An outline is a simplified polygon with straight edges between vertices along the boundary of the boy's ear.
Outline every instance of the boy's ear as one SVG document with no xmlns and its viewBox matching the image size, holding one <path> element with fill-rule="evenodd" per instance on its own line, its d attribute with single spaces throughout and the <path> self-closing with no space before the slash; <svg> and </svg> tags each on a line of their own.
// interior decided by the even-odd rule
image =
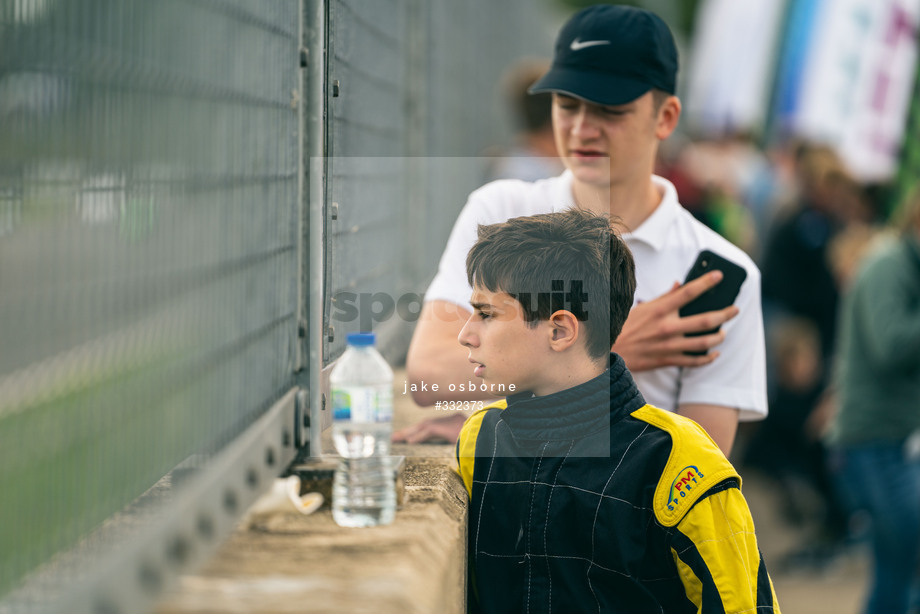
<svg viewBox="0 0 920 614">
<path fill-rule="evenodd" d="M 656 137 L 660 140 L 665 140 L 673 133 L 678 124 L 682 108 L 681 103 L 678 97 L 671 95 L 662 104 L 658 112 L 658 119 L 656 129 Z"/>
<path fill-rule="evenodd" d="M 548 322 L 551 335 L 550 344 L 551 348 L 555 351 L 564 351 L 579 341 L 583 333 L 581 324 L 575 316 L 570 311 L 564 310 L 558 310 L 550 316 Z"/>
</svg>

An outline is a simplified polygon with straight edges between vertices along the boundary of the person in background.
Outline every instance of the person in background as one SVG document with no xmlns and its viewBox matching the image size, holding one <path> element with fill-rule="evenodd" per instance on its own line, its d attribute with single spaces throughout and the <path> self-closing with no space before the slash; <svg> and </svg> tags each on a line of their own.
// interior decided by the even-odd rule
<svg viewBox="0 0 920 614">
<path fill-rule="evenodd" d="M 847 534 L 847 514 L 843 511 L 827 467 L 827 453 L 818 413 L 825 391 L 824 364 L 817 328 L 804 318 L 791 317 L 776 325 L 772 331 L 772 367 L 775 381 L 769 395 L 770 412 L 766 419 L 757 425 L 744 448 L 743 465 L 745 469 L 756 469 L 773 482 L 781 496 L 783 513 L 790 524 L 808 531 L 805 542 L 788 554 L 785 562 L 790 566 L 820 567 L 832 561 Z"/>
<path fill-rule="evenodd" d="M 841 185 L 854 183 L 843 179 L 847 172 L 838 156 L 830 147 L 803 142 L 796 151 L 796 173 L 799 190 L 798 200 L 787 210 L 780 213 L 769 235 L 762 260 L 764 310 L 767 317 L 767 329 L 771 328 L 773 318 L 780 322 L 785 315 L 807 318 L 818 328 L 821 339 L 822 357 L 826 362 L 832 358 L 839 292 L 828 258 L 828 247 L 846 221 L 845 209 L 849 203 L 842 198 Z"/>
<path fill-rule="evenodd" d="M 831 465 L 842 491 L 858 508 L 865 509 L 871 518 L 872 578 L 865 614 L 903 614 L 908 612 L 910 595 L 920 561 L 920 192 L 916 192 L 899 210 L 896 238 L 881 244 L 866 256 L 843 299 L 838 340 L 837 360 L 834 376 L 837 410 L 832 419 L 828 439 L 831 450 Z"/>
<path fill-rule="evenodd" d="M 530 95 L 527 91 L 549 67 L 549 61 L 526 59 L 512 65 L 503 79 L 503 89 L 517 132 L 514 144 L 506 151 L 496 153 L 490 165 L 489 180 L 506 179 L 517 179 L 525 181 L 533 181 L 557 175 L 564 170 L 557 153 L 552 124 L 552 96 L 548 93 Z"/>
<path fill-rule="evenodd" d="M 466 390 L 469 361 L 455 339 L 469 316 L 470 288 L 464 270 L 465 257 L 476 240 L 477 225 L 501 222 L 513 217 L 577 208 L 611 216 L 624 231 L 623 238 L 635 256 L 638 282 L 634 305 L 612 350 L 622 356 L 646 399 L 655 406 L 690 417 L 701 424 L 726 454 L 731 450 L 740 419 L 757 420 L 766 414 L 766 374 L 759 270 L 746 254 L 697 220 L 679 204 L 673 184 L 652 174 L 660 142 L 675 132 L 682 106 L 675 93 L 678 62 L 676 45 L 666 23 L 649 11 L 621 5 L 595 5 L 575 13 L 559 32 L 552 66 L 530 91 L 535 94 L 551 92 L 555 141 L 567 170 L 559 176 L 535 182 L 495 181 L 473 192 L 453 228 L 436 275 L 428 289 L 407 357 L 407 374 L 415 389 L 413 399 L 422 406 L 444 401 L 488 398 L 488 393 L 472 395 Z M 699 251 L 707 248 L 744 267 L 748 275 L 733 306 L 681 319 L 680 308 L 718 283 L 722 275 L 716 271 L 681 286 Z M 394 440 L 413 443 L 435 439 L 455 441 L 465 416 L 453 412 L 394 433 Z M 721 324 L 720 331 L 694 337 L 685 333 L 708 331 Z"/>
</svg>

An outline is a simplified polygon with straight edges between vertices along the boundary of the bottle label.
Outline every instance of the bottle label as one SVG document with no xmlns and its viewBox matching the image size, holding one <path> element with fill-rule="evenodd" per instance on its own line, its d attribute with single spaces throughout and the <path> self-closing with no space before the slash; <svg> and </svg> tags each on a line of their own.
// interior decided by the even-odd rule
<svg viewBox="0 0 920 614">
<path fill-rule="evenodd" d="M 343 387 L 332 390 L 333 417 L 334 421 L 362 423 L 383 422 L 392 421 L 393 393 L 389 387 Z"/>
</svg>

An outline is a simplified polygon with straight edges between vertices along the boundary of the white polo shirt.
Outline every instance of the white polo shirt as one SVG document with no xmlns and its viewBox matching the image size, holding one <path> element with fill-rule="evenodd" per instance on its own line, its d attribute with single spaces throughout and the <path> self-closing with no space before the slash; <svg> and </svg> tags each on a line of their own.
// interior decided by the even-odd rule
<svg viewBox="0 0 920 614">
<path fill-rule="evenodd" d="M 744 267 L 748 273 L 735 302 L 741 313 L 723 326 L 727 338 L 718 348 L 721 356 L 706 366 L 690 368 L 667 367 L 632 374 L 647 403 L 673 412 L 682 404 L 701 403 L 738 408 L 741 421 L 762 419 L 767 414 L 765 349 L 761 305 L 759 269 L 743 251 L 697 220 L 679 204 L 674 186 L 667 180 L 654 175 L 653 180 L 663 195 L 660 205 L 636 230 L 623 236 L 635 259 L 637 280 L 635 303 L 651 300 L 669 291 L 675 281 L 682 282 L 700 250 L 708 249 Z M 564 210 L 574 206 L 571 173 L 567 171 L 560 176 L 531 183 L 515 180 L 501 180 L 490 183 L 472 193 L 454 225 L 436 274 L 425 295 L 425 301 L 443 300 L 468 308 L 472 289 L 468 284 L 465 267 L 467 253 L 477 239 L 478 225 L 503 222 L 510 218 Z"/>
</svg>

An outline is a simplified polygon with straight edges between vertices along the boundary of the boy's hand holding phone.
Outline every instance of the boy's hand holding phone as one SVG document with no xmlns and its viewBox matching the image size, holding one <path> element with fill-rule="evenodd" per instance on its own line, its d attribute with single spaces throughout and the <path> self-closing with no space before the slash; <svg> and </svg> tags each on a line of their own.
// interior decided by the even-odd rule
<svg viewBox="0 0 920 614">
<path fill-rule="evenodd" d="M 685 284 L 716 270 L 722 273 L 722 281 L 680 308 L 679 313 L 682 318 L 717 311 L 731 306 L 738 294 L 747 274 L 744 268 L 729 260 L 709 250 L 703 250 L 698 255 L 686 278 Z M 695 336 L 710 335 L 719 331 L 721 323 L 708 329 L 684 333 L 688 336 Z M 704 355 L 706 350 L 689 350 L 688 355 Z"/>
<path fill-rule="evenodd" d="M 714 269 L 682 285 L 676 282 L 671 290 L 655 299 L 635 306 L 631 310 L 620 335 L 612 349 L 623 357 L 629 369 L 638 372 L 666 366 L 694 367 L 708 364 L 718 356 L 718 351 L 709 351 L 723 341 L 725 333 L 719 327 L 739 313 L 738 308 L 731 304 L 720 309 L 681 317 L 680 312 L 682 308 L 719 285 L 723 278 L 723 272 Z"/>
</svg>

